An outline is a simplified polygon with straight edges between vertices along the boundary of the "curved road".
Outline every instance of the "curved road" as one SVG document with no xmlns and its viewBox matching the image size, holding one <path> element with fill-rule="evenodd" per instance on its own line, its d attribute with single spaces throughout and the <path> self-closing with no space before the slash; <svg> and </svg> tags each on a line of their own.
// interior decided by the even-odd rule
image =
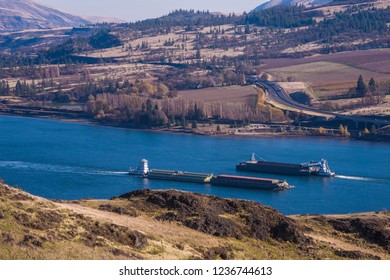
<svg viewBox="0 0 390 280">
<path fill-rule="evenodd" d="M 317 115 L 321 115 L 331 117 L 336 117 L 340 119 L 349 120 L 356 122 L 365 123 L 372 123 L 381 126 L 390 125 L 390 120 L 374 119 L 369 117 L 365 117 L 350 115 L 345 115 L 331 112 L 317 109 L 307 106 L 293 100 L 287 92 L 282 88 L 275 83 L 268 81 L 263 80 L 256 83 L 257 86 L 264 88 L 272 99 L 282 104 L 296 109 L 301 111 L 305 111 L 314 113 Z"/>
</svg>

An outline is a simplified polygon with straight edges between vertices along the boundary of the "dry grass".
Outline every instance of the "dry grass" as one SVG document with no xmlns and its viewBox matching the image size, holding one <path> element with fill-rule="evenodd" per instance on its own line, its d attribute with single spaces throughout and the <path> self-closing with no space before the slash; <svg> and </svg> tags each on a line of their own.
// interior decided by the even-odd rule
<svg viewBox="0 0 390 280">
<path fill-rule="evenodd" d="M 156 213 L 150 213 L 145 209 L 134 209 L 129 201 L 117 199 L 109 201 L 101 200 L 63 201 L 52 202 L 48 200 L 30 195 L 18 189 L 12 188 L 0 183 L 0 259 L 100 259 L 187 259 L 220 258 L 220 251 L 226 252 L 230 259 L 339 259 L 334 250 L 340 249 L 349 251 L 356 250 L 369 256 L 379 256 L 383 259 L 390 259 L 389 254 L 377 245 L 370 244 L 352 234 L 334 234 L 334 230 L 327 226 L 308 216 L 294 217 L 303 227 L 312 229 L 305 234 L 313 240 L 304 250 L 297 244 L 270 239 L 263 241 L 245 237 L 240 239 L 218 237 L 193 230 L 175 222 L 162 222 L 155 219 Z M 126 211 L 120 214 L 102 209 L 102 205 L 110 205 L 116 209 L 125 209 Z M 129 238 L 135 231 L 141 242 L 145 238 L 138 246 Z M 223 215 L 228 219 L 233 215 Z"/>
</svg>

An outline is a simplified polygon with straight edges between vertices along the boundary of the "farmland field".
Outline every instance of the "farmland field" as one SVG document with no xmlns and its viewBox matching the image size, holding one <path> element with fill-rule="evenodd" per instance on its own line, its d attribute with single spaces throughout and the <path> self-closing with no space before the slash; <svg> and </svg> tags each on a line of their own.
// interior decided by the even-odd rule
<svg viewBox="0 0 390 280">
<path fill-rule="evenodd" d="M 188 100 L 193 100 L 193 101 L 209 103 L 216 102 L 221 102 L 241 104 L 250 104 L 256 100 L 256 96 L 257 92 L 253 87 L 249 86 L 242 87 L 238 86 L 229 86 L 231 87 L 212 88 L 193 90 L 189 90 L 179 91 L 178 95 Z"/>
<path fill-rule="evenodd" d="M 277 79 L 285 80 L 289 77 L 296 81 L 301 81 L 310 83 L 315 91 L 318 97 L 324 97 L 330 95 L 342 94 L 355 85 L 359 75 L 361 75 L 367 80 L 373 78 L 378 81 L 388 80 L 390 72 L 390 49 L 366 51 L 360 51 L 341 53 L 329 55 L 322 55 L 305 58 L 295 59 L 271 59 L 262 61 L 264 64 L 262 68 L 267 72 L 273 75 Z"/>
<path fill-rule="evenodd" d="M 283 67 L 303 64 L 322 61 L 327 62 L 334 62 L 353 66 L 357 68 L 361 68 L 359 66 L 369 63 L 375 63 L 369 69 L 373 71 L 379 71 L 375 68 L 376 64 L 381 65 L 381 64 L 386 65 L 386 62 L 390 62 L 390 49 L 377 49 L 375 50 L 355 51 L 343 52 L 332 54 L 317 55 L 309 57 L 299 58 L 296 59 L 290 58 L 266 59 L 262 60 L 263 64 L 262 68 L 266 70 L 270 69 Z M 390 73 L 390 63 L 387 63 L 387 67 L 383 70 L 388 74 Z"/>
</svg>

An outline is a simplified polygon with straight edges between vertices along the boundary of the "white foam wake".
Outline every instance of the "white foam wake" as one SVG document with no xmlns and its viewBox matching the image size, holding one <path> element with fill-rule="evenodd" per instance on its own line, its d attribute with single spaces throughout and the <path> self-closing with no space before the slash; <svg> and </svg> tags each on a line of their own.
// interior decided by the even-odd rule
<svg viewBox="0 0 390 280">
<path fill-rule="evenodd" d="M 373 178 L 363 177 L 355 176 L 339 175 L 334 176 L 337 178 L 348 180 L 362 181 L 371 182 L 389 182 L 390 184 L 390 180 L 383 179 L 379 178 Z"/>
<path fill-rule="evenodd" d="M 78 167 L 61 165 L 57 165 L 36 163 L 19 161 L 0 161 L 0 168 L 5 168 L 21 170 L 32 171 L 39 171 L 53 173 L 61 173 L 84 174 L 92 175 L 109 176 L 122 176 L 127 174 L 127 172 L 119 171 L 97 170 L 82 167 Z"/>
</svg>

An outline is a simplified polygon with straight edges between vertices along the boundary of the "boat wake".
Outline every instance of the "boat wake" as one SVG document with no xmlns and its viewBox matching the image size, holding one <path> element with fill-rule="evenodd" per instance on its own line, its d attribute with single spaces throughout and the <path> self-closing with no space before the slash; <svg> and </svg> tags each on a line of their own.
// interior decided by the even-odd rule
<svg viewBox="0 0 390 280">
<path fill-rule="evenodd" d="M 378 178 L 373 178 L 365 177 L 353 176 L 339 175 L 334 176 L 337 178 L 348 180 L 360 181 L 373 182 L 378 182 L 382 183 L 385 182 L 389 182 L 390 184 L 390 180 Z"/>
<path fill-rule="evenodd" d="M 20 170 L 33 171 L 39 171 L 53 173 L 60 173 L 83 174 L 89 175 L 112 176 L 122 176 L 127 174 L 127 172 L 115 171 L 102 170 L 98 170 L 81 167 L 77 167 L 58 165 L 44 164 L 28 162 L 16 161 L 0 161 L 0 168 L 4 168 Z"/>
</svg>

